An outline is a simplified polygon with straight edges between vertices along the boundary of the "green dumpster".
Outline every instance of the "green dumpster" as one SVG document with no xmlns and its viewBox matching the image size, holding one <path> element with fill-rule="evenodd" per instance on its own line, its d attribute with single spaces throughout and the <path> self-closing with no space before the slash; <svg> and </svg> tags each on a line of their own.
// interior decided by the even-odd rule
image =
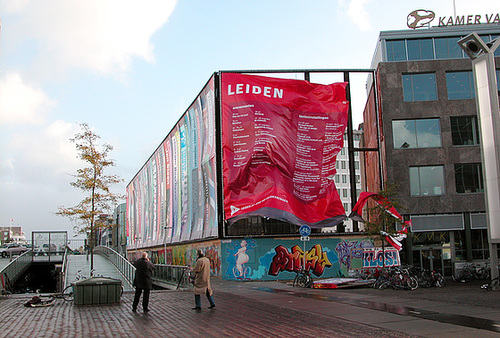
<svg viewBox="0 0 500 338">
<path fill-rule="evenodd" d="M 73 286 L 74 304 L 79 305 L 102 304 L 110 304 L 119 302 L 122 294 L 122 284 L 121 280 L 107 277 L 92 277 L 75 282 Z"/>
</svg>

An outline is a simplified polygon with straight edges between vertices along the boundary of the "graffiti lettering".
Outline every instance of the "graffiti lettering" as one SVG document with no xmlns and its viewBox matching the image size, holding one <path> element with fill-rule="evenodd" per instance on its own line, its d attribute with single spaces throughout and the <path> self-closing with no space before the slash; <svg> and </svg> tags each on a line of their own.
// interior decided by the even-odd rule
<svg viewBox="0 0 500 338">
<path fill-rule="evenodd" d="M 301 270 L 304 260 L 304 252 L 299 245 L 293 246 L 290 253 L 287 248 L 282 245 L 280 245 L 274 248 L 276 253 L 272 260 L 268 274 L 274 276 L 278 275 L 281 271 L 296 272 Z M 329 260 L 326 252 L 323 251 L 320 244 L 315 244 L 310 250 L 305 252 L 305 270 L 310 271 L 317 276 L 321 276 L 326 268 L 332 266 L 332 264 Z"/>
<path fill-rule="evenodd" d="M 398 266 L 400 265 L 400 259 L 398 250 L 392 248 L 383 250 L 380 248 L 374 248 L 370 249 L 365 249 L 363 253 L 363 268 L 387 267 Z M 385 257 L 385 262 L 383 261 Z"/>
<path fill-rule="evenodd" d="M 350 269 L 352 259 L 357 258 L 362 259 L 365 248 L 373 248 L 373 243 L 366 241 L 353 241 L 349 242 L 344 240 L 336 246 L 335 250 L 338 252 L 339 262 L 347 266 L 347 269 Z"/>
</svg>

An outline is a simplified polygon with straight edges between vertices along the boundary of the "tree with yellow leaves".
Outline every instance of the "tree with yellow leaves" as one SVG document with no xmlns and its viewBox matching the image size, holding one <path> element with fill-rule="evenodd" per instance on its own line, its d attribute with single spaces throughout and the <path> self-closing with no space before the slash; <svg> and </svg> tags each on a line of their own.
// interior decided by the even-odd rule
<svg viewBox="0 0 500 338">
<path fill-rule="evenodd" d="M 58 215 L 68 217 L 76 223 L 74 228 L 77 233 L 83 234 L 87 234 L 91 255 L 91 269 L 93 269 L 93 251 L 95 244 L 95 234 L 96 228 L 109 227 L 109 223 L 103 221 L 102 215 L 108 214 L 123 196 L 110 191 L 111 186 L 123 181 L 116 175 L 111 175 L 105 174 L 105 169 L 115 165 L 114 160 L 108 159 L 108 154 L 114 148 L 108 144 L 100 145 L 98 141 L 101 138 L 91 130 L 88 124 L 82 122 L 80 125 L 82 132 L 75 135 L 70 141 L 75 143 L 79 158 L 85 162 L 87 166 L 77 170 L 76 179 L 71 185 L 83 191 L 87 196 L 75 206 L 71 207 L 59 207 Z"/>
</svg>

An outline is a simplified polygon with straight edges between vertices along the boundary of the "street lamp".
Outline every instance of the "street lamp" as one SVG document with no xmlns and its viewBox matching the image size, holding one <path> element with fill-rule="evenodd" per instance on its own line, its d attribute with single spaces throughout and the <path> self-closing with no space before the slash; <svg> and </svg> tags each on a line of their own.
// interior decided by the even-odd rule
<svg viewBox="0 0 500 338">
<path fill-rule="evenodd" d="M 499 276 L 497 246 L 500 241 L 500 115 L 495 68 L 494 53 L 500 44 L 500 39 L 498 38 L 486 43 L 474 32 L 459 40 L 458 44 L 471 59 L 475 83 L 476 99 L 481 138 L 481 151 L 485 190 L 485 197 L 487 216 L 487 223 L 489 242 L 491 274 L 492 279 Z"/>
</svg>

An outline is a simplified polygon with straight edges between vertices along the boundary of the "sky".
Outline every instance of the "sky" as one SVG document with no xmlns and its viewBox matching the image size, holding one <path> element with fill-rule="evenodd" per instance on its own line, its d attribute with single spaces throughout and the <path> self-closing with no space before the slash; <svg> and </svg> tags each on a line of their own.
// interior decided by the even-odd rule
<svg viewBox="0 0 500 338">
<path fill-rule="evenodd" d="M 75 146 L 69 139 L 81 131 L 79 124 L 87 123 L 102 141 L 115 147 L 109 156 L 117 163 L 108 173 L 118 175 L 124 180 L 112 190 L 120 194 L 126 194 L 126 186 L 166 136 L 195 98 L 213 73 L 220 70 L 297 69 L 369 69 L 380 31 L 407 29 L 407 15 L 415 9 L 433 10 L 437 17 L 459 15 L 500 13 L 500 4 L 492 0 L 409 1 L 405 0 L 325 0 L 309 1 L 287 0 L 254 1 L 92 0 L 1 0 L 0 8 L 0 226 L 21 226 L 27 237 L 31 238 L 31 231 L 67 231 L 73 236 L 73 225 L 70 220 L 55 214 L 59 207 L 73 207 L 84 198 L 81 192 L 70 185 L 78 169 L 86 165 L 77 157 Z M 353 76 L 352 106 L 354 126 L 362 122 L 362 111 L 366 97 L 364 89 L 366 74 Z M 310 82 L 329 83 L 342 80 L 331 77 L 313 74 Z"/>
</svg>

